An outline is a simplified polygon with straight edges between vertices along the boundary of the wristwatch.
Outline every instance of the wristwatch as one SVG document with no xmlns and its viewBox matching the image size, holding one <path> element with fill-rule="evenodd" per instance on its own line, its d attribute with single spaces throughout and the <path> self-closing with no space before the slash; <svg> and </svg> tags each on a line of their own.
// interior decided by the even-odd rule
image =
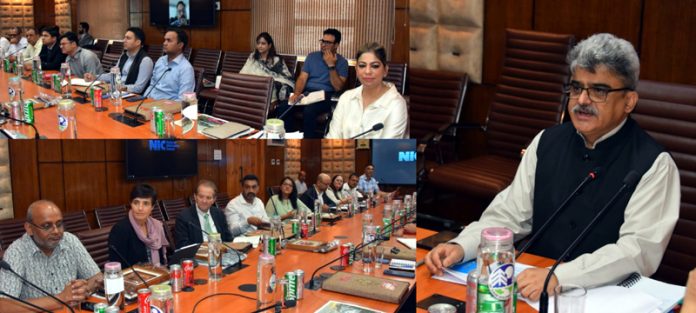
<svg viewBox="0 0 696 313">
<path fill-rule="evenodd" d="M 336 66 L 329 66 L 328 69 L 331 70 L 335 70 L 336 68 Z"/>
</svg>

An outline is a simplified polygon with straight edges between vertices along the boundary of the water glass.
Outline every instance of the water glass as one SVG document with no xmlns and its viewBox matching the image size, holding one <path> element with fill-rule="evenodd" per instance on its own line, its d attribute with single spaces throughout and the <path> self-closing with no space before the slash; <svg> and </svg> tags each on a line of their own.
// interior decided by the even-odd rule
<svg viewBox="0 0 696 313">
<path fill-rule="evenodd" d="M 371 244 L 366 246 L 363 250 L 362 261 L 363 259 L 363 272 L 368 274 L 373 272 L 373 263 L 377 262 L 376 257 L 376 244 Z"/>
<path fill-rule="evenodd" d="M 368 226 L 366 225 L 371 225 L 373 222 L 373 215 L 370 213 L 367 212 L 363 214 L 362 219 L 362 223 L 363 227 Z"/>
<path fill-rule="evenodd" d="M 377 246 L 376 249 L 376 254 L 375 269 L 381 269 L 382 267 L 382 260 L 384 260 L 384 256 L 385 250 L 386 250 L 384 246 Z"/>
<path fill-rule="evenodd" d="M 587 292 L 585 288 L 578 285 L 567 284 L 565 285 L 560 285 L 555 288 L 555 294 L 554 301 L 555 313 L 584 313 L 585 309 L 585 301 Z"/>
</svg>

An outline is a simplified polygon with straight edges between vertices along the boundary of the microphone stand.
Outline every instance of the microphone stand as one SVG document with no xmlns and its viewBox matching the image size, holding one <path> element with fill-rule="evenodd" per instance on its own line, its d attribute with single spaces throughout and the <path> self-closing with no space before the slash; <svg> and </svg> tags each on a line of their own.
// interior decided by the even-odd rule
<svg viewBox="0 0 696 313">
<path fill-rule="evenodd" d="M 69 305 L 55 296 L 49 293 L 43 289 L 37 286 L 31 282 L 14 271 L 7 262 L 3 260 L 4 261 L 0 261 L 0 267 L 7 270 L 25 283 L 34 288 L 40 291 L 56 301 L 60 303 L 66 307 L 73 313 L 75 313 L 74 309 Z"/>
<path fill-rule="evenodd" d="M 241 253 L 237 250 L 228 245 L 223 241 L 221 241 L 222 245 L 233 251 L 238 257 L 239 261 L 238 262 L 238 267 L 235 271 L 234 269 L 226 273 L 230 274 L 238 271 L 244 268 L 250 266 L 246 264 L 241 263 L 243 262 Z M 208 236 L 210 236 L 210 233 L 204 230 L 200 227 L 189 221 L 185 221 L 187 224 L 206 234 Z M 232 267 L 231 266 L 225 269 L 226 270 L 227 270 Z"/>
<path fill-rule="evenodd" d="M 34 139 L 41 139 L 39 133 L 37 129 L 33 123 L 29 123 L 24 120 L 20 119 L 16 119 L 10 116 L 9 112 L 3 109 L 1 116 L 5 118 L 13 121 L 17 121 L 26 125 L 28 125 L 32 127 L 35 133 Z"/>
<path fill-rule="evenodd" d="M 374 125 L 372 125 L 374 126 L 370 129 L 352 137 L 349 139 L 356 139 L 362 136 L 371 132 L 380 130 L 384 128 L 384 126 L 382 123 L 378 123 Z"/>
<path fill-rule="evenodd" d="M 168 72 L 173 69 L 170 67 L 165 70 L 152 87 L 143 97 L 137 106 L 134 114 L 135 116 L 131 118 L 126 116 L 125 113 L 113 113 L 109 114 L 109 117 L 115 120 L 131 127 L 136 127 L 145 123 L 138 121 L 138 113 L 139 109 L 150 94 L 156 87 L 160 81 Z"/>
<path fill-rule="evenodd" d="M 148 283 L 146 282 L 129 262 L 123 257 L 115 246 L 111 244 L 109 247 L 114 250 L 119 258 L 129 267 L 133 270 L 134 274 L 142 281 L 146 288 L 148 288 L 150 287 Z"/>
<path fill-rule="evenodd" d="M 547 290 L 550 280 L 555 270 L 563 259 L 572 251 L 574 250 L 596 224 L 599 219 L 603 216 L 625 190 L 634 186 L 640 178 L 639 174 L 635 170 L 631 170 L 626 176 L 623 181 L 623 185 L 621 187 L 612 197 L 606 205 L 602 208 L 582 231 L 580 234 L 562 254 L 555 262 L 549 271 L 545 279 L 539 302 L 539 313 L 548 313 L 548 306 L 549 296 Z"/>
</svg>

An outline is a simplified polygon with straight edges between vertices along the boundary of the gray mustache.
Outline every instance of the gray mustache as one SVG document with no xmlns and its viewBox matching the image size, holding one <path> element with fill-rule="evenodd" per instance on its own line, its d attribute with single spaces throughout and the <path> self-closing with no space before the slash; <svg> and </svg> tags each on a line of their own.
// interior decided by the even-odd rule
<svg viewBox="0 0 696 313">
<path fill-rule="evenodd" d="M 573 113 L 580 113 L 594 115 L 594 116 L 598 115 L 598 113 L 597 109 L 591 106 L 585 105 L 576 105 L 572 110 Z"/>
</svg>

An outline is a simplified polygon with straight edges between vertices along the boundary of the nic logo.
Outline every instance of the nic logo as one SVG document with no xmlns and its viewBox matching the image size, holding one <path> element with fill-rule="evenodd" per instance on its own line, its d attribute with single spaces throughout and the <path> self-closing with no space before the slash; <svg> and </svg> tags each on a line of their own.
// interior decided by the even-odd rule
<svg viewBox="0 0 696 313">
<path fill-rule="evenodd" d="M 398 162 L 415 162 L 416 160 L 416 152 L 414 151 L 401 151 L 399 152 L 398 153 Z"/>
<path fill-rule="evenodd" d="M 149 150 L 152 151 L 158 152 L 163 151 L 175 151 L 179 148 L 178 144 L 174 141 L 162 140 L 149 140 Z"/>
</svg>

